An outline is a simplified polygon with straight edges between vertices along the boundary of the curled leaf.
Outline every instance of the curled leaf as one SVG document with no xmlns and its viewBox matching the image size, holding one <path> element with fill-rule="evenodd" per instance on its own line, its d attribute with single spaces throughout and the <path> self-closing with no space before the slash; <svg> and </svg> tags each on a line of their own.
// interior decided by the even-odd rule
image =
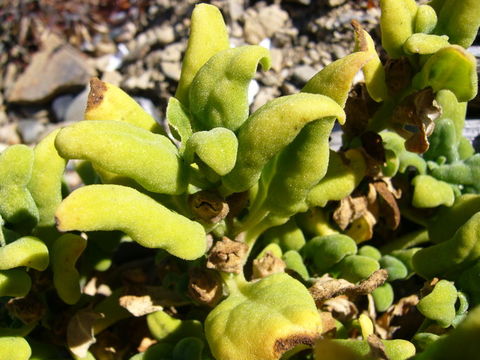
<svg viewBox="0 0 480 360">
<path fill-rule="evenodd" d="M 251 115 L 238 131 L 238 137 L 239 145 L 237 159 L 234 169 L 223 178 L 223 184 L 227 193 L 239 192 L 247 190 L 257 182 L 265 165 L 286 146 L 293 141 L 303 127 L 310 122 L 326 117 L 337 117 L 342 124 L 345 119 L 345 114 L 338 104 L 334 100 L 321 95 L 302 93 L 281 97 L 271 101 Z"/>
<path fill-rule="evenodd" d="M 205 334 L 211 350 L 215 358 L 225 360 L 252 359 L 272 360 L 279 359 L 284 352 L 300 344 L 311 346 L 320 335 L 322 326 L 320 316 L 317 311 L 313 300 L 305 287 L 300 282 L 283 273 L 266 277 L 257 282 L 238 284 L 238 289 L 230 288 L 231 293 L 229 297 L 218 305 L 208 316 L 205 322 Z"/>
<path fill-rule="evenodd" d="M 206 4 L 199 4 L 195 6 L 192 14 L 189 39 L 182 65 L 182 69 L 178 87 L 175 96 L 180 102 L 188 108 L 189 104 L 189 92 L 191 84 L 198 71 L 212 56 L 221 51 L 229 48 L 229 42 L 227 29 L 222 16 L 218 8 L 212 5 Z"/>
<path fill-rule="evenodd" d="M 193 127 L 197 130 L 209 130 L 216 127 L 224 127 L 233 131 L 237 130 L 247 118 L 249 113 L 248 98 L 248 87 L 255 74 L 258 64 L 262 65 L 263 69 L 268 70 L 270 66 L 270 59 L 269 52 L 265 47 L 251 45 L 223 50 L 210 58 L 206 64 L 199 70 L 192 82 L 189 95 L 190 110 L 194 120 Z"/>
<path fill-rule="evenodd" d="M 186 259 L 195 259 L 203 255 L 206 250 L 206 244 L 205 231 L 201 225 L 169 210 L 149 197 L 133 189 L 117 185 L 91 185 L 77 189 L 62 202 L 56 212 L 57 228 L 61 231 L 78 230 L 82 231 L 111 230 L 119 230 L 125 232 L 142 246 L 153 248 L 163 248 L 175 256 Z"/>
<path fill-rule="evenodd" d="M 55 146 L 62 157 L 69 159 L 82 159 L 91 161 L 94 166 L 98 165 L 100 169 L 133 179 L 146 189 L 155 192 L 169 194 L 179 194 L 185 191 L 186 185 L 186 170 L 175 146 L 168 138 L 162 135 L 154 134 L 146 130 L 127 123 L 115 121 L 92 121 L 79 122 L 64 128 L 59 132 L 55 140 Z"/>
</svg>

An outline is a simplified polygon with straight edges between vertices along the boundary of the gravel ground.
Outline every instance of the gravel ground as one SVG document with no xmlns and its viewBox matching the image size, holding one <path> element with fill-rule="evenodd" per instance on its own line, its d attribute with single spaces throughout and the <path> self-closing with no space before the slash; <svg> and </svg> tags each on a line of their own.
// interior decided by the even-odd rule
<svg viewBox="0 0 480 360">
<path fill-rule="evenodd" d="M 180 73 L 181 59 L 186 45 L 191 11 L 198 1 L 186 0 L 138 0 L 134 1 L 78 0 L 65 1 L 53 0 L 6 0 L 0 12 L 0 147 L 21 142 L 33 144 L 54 127 L 82 119 L 90 77 L 95 76 L 119 86 L 131 94 L 161 122 L 168 98 L 174 93 Z M 348 54 L 353 49 L 353 34 L 350 22 L 355 19 L 378 40 L 379 0 L 300 0 L 278 1 L 216 0 L 209 2 L 220 7 L 229 28 L 232 45 L 259 44 L 270 48 L 272 56 L 272 69 L 267 72 L 258 72 L 256 85 L 252 87 L 252 109 L 258 108 L 273 97 L 297 92 L 313 74 L 329 63 Z M 479 119 L 480 109 L 478 102 L 472 105 L 471 113 Z"/>
</svg>

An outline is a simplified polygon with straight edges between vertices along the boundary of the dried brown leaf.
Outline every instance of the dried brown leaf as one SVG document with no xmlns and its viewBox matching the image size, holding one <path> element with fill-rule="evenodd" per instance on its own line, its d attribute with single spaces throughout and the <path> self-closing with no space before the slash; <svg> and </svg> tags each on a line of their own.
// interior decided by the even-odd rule
<svg viewBox="0 0 480 360">
<path fill-rule="evenodd" d="M 347 228 L 350 223 L 363 216 L 368 210 L 368 201 L 366 196 L 358 196 L 356 197 L 348 196 L 341 200 L 337 208 L 333 214 L 333 218 L 339 227 L 343 230 Z"/>
<path fill-rule="evenodd" d="M 389 228 L 393 230 L 397 229 L 400 223 L 401 216 L 399 208 L 395 197 L 399 195 L 397 191 L 394 192 L 389 188 L 387 183 L 382 180 L 380 181 L 374 181 L 373 185 L 383 201 L 381 201 L 379 205 L 381 210 L 382 216 L 385 220 L 386 224 Z"/>
<path fill-rule="evenodd" d="M 382 338 L 389 339 L 401 327 L 398 325 L 410 321 L 415 326 L 415 321 L 411 321 L 413 316 L 414 319 L 418 313 L 416 306 L 419 301 L 419 297 L 415 294 L 402 298 L 397 303 L 393 305 L 376 320 L 376 326 L 377 332 L 381 334 Z M 421 321 L 423 319 L 419 317 Z"/>
<path fill-rule="evenodd" d="M 248 250 L 248 245 L 242 242 L 230 240 L 229 238 L 223 236 L 222 240 L 216 242 L 210 251 L 206 266 L 208 268 L 231 273 L 240 273 L 242 270 Z"/>
<path fill-rule="evenodd" d="M 127 309 L 130 313 L 136 317 L 142 316 L 158 311 L 163 310 L 163 307 L 159 305 L 155 305 L 152 300 L 151 296 L 147 295 L 141 296 L 130 295 L 127 295 L 119 297 L 119 303 L 123 308 Z"/>
<path fill-rule="evenodd" d="M 195 300 L 203 304 L 213 307 L 219 302 L 222 296 L 222 282 L 218 272 L 212 270 L 202 269 L 193 269 L 190 273 L 188 291 L 191 297 Z"/>
<path fill-rule="evenodd" d="M 217 223 L 222 220 L 228 215 L 229 211 L 229 206 L 227 202 L 221 197 L 217 194 L 207 190 L 203 190 L 189 196 L 188 201 L 191 210 L 195 218 L 200 220 L 206 223 Z"/>
<path fill-rule="evenodd" d="M 336 297 L 340 295 L 346 295 L 349 297 L 354 297 L 368 294 L 374 291 L 378 287 L 385 283 L 388 276 L 386 269 L 379 269 L 373 273 L 366 279 L 365 279 L 356 285 L 344 279 L 337 279 L 331 278 L 328 274 L 315 281 L 313 285 L 308 289 L 318 306 L 328 299 Z"/>
<path fill-rule="evenodd" d="M 149 337 L 143 337 L 137 349 L 138 352 L 143 352 L 147 351 L 149 347 L 157 343 L 158 341 Z"/>
<path fill-rule="evenodd" d="M 72 353 L 81 358 L 86 357 L 89 347 L 96 342 L 94 334 L 94 326 L 95 322 L 103 317 L 103 315 L 90 309 L 81 309 L 69 321 L 67 329 L 67 343 L 68 347 Z"/>
<path fill-rule="evenodd" d="M 428 136 L 433 132 L 435 124 L 434 122 L 441 114 L 441 109 L 435 100 L 435 95 L 431 88 L 427 88 L 410 95 L 405 99 L 395 109 L 391 119 L 391 122 L 396 132 L 406 139 L 405 146 L 406 150 L 418 153 L 423 153 L 428 150 L 429 145 L 428 140 Z"/>
<path fill-rule="evenodd" d="M 398 59 L 388 59 L 385 65 L 385 78 L 390 95 L 394 96 L 406 88 L 410 84 L 412 76 L 413 70 L 411 65 L 407 58 L 402 58 Z"/>
<path fill-rule="evenodd" d="M 331 334 L 333 338 L 336 332 L 336 321 L 331 312 L 326 311 L 322 311 L 321 310 L 320 315 L 322 319 L 322 334 L 324 337 L 328 335 L 326 334 Z"/>
<path fill-rule="evenodd" d="M 358 313 L 358 310 L 355 304 L 346 297 L 342 295 L 328 300 L 324 302 L 321 308 L 323 311 L 327 311 L 331 313 L 334 318 L 342 322 L 349 321 L 357 317 Z"/>
<path fill-rule="evenodd" d="M 30 324 L 38 321 L 42 319 L 46 312 L 45 304 L 37 297 L 39 296 L 29 293 L 26 297 L 18 298 L 13 298 L 9 300 L 5 306 L 8 311 L 15 317 L 21 320 L 25 324 Z"/>
<path fill-rule="evenodd" d="M 281 259 L 273 255 L 272 251 L 267 251 L 264 256 L 260 258 L 253 261 L 253 274 L 252 278 L 254 279 L 263 278 L 270 275 L 277 273 L 284 272 L 286 267 L 285 262 Z"/>
</svg>

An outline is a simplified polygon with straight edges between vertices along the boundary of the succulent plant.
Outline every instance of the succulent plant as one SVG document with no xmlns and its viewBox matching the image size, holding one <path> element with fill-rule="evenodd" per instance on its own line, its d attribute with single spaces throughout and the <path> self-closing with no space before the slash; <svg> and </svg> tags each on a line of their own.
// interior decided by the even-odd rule
<svg viewBox="0 0 480 360">
<path fill-rule="evenodd" d="M 448 353 L 474 360 L 478 346 L 473 339 L 480 330 L 478 271 L 480 260 L 479 156 L 462 135 L 467 103 L 477 92 L 476 59 L 467 51 L 480 27 L 480 2 L 476 0 L 435 0 L 419 6 L 414 0 L 381 0 L 381 40 L 387 56 L 381 60 L 371 36 L 354 21 L 356 47 L 350 55 L 329 64 L 308 81 L 300 93 L 276 98 L 250 113 L 247 89 L 260 64 L 264 72 L 270 68 L 269 50 L 254 45 L 230 48 L 227 29 L 217 7 L 200 3 L 193 11 L 190 36 L 175 97 L 169 99 L 164 128 L 118 87 L 93 78 L 84 120 L 54 131 L 32 149 L 22 144 L 9 147 L 0 156 L 0 302 L 0 359 L 109 359 L 98 344 L 132 325 L 127 335 L 151 340 L 140 352 L 130 344 L 122 346 L 115 359 L 171 359 L 264 360 L 287 359 L 441 359 Z M 394 339 L 390 325 L 379 332 L 380 324 L 388 323 L 401 305 L 414 310 L 423 323 L 411 325 L 404 339 Z M 68 160 L 74 163 L 83 183 L 78 189 L 66 189 L 62 179 Z M 343 146 L 338 152 L 329 148 L 329 137 L 337 119 L 343 129 Z M 121 264 L 132 252 L 147 257 L 131 264 Z M 361 69 L 365 81 L 354 85 L 354 77 Z"/>
</svg>

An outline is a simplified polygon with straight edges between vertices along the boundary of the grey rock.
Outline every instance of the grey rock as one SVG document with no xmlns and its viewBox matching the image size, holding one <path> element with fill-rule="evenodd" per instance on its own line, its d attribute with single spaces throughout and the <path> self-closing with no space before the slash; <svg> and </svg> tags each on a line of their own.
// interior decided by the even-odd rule
<svg viewBox="0 0 480 360">
<path fill-rule="evenodd" d="M 22 139 L 23 143 L 30 144 L 36 143 L 39 138 L 40 134 L 44 131 L 45 127 L 40 121 L 32 119 L 23 119 L 18 122 L 18 131 Z"/>
<path fill-rule="evenodd" d="M 249 43 L 256 44 L 265 38 L 270 38 L 277 32 L 283 29 L 289 19 L 288 13 L 281 9 L 279 5 L 275 4 L 260 9 L 259 11 L 247 11 L 245 15 L 245 23 L 244 28 L 245 40 Z"/>
<path fill-rule="evenodd" d="M 317 73 L 316 69 L 309 65 L 301 65 L 296 67 L 295 67 L 292 74 L 293 78 L 302 83 L 303 84 L 307 82 L 309 80 Z"/>
<path fill-rule="evenodd" d="M 64 95 L 57 97 L 53 100 L 52 105 L 52 107 L 53 113 L 57 121 L 63 121 L 65 118 L 68 109 L 75 97 L 72 95 Z"/>
<path fill-rule="evenodd" d="M 24 72 L 19 77 L 11 90 L 8 94 L 8 101 L 12 102 L 27 103 L 45 102 L 59 92 L 63 92 L 86 85 L 95 73 L 88 65 L 82 53 L 68 45 L 59 45 L 57 47 L 41 51 L 33 55 L 31 63 Z"/>
<path fill-rule="evenodd" d="M 89 90 L 89 86 L 86 89 L 76 96 L 70 104 L 65 114 L 64 120 L 67 122 L 74 122 L 84 120 L 84 116 L 88 97 Z"/>
</svg>

